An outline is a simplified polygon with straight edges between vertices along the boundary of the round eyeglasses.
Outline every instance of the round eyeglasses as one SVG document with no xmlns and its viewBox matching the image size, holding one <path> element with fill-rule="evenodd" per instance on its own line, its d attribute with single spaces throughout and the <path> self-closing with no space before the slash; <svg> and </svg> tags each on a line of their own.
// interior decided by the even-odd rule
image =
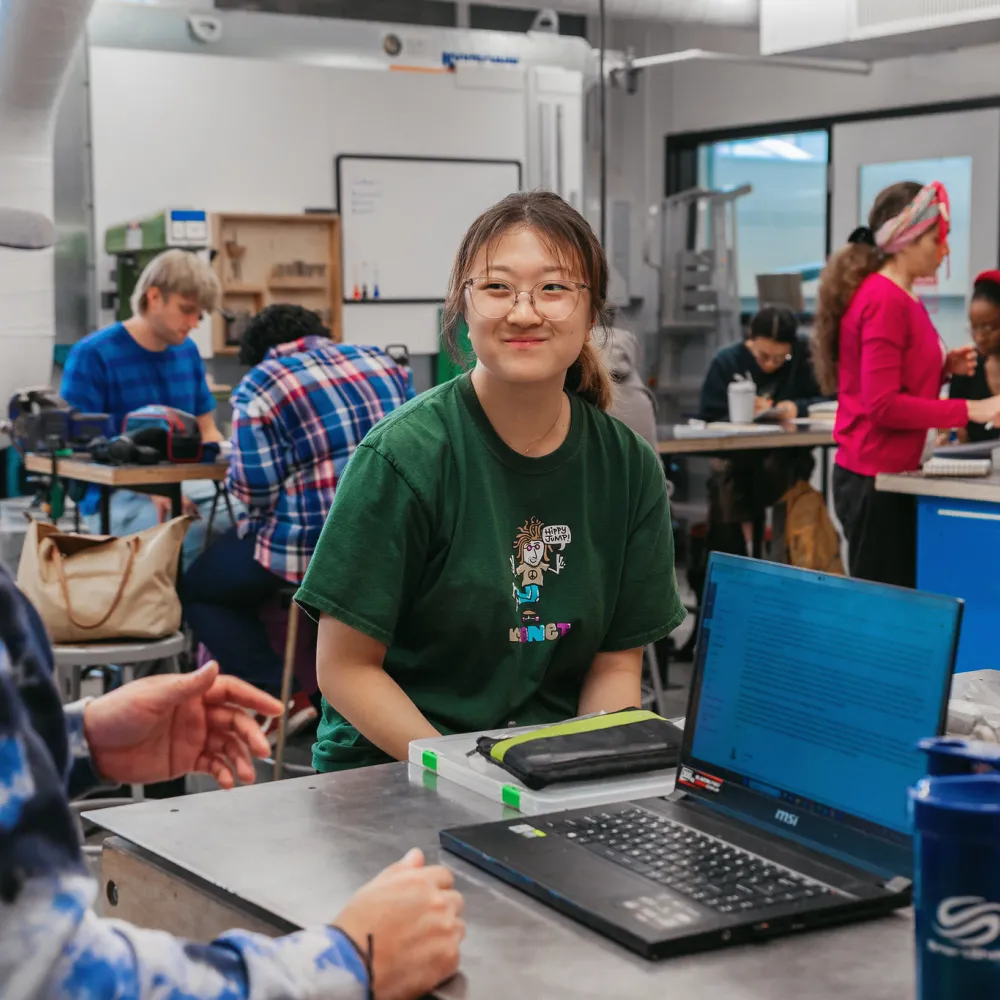
<svg viewBox="0 0 1000 1000">
<path fill-rule="evenodd" d="M 482 317 L 488 319 L 500 319 L 510 314 L 516 307 L 521 295 L 528 295 L 531 306 L 541 318 L 555 322 L 566 320 L 574 313 L 580 300 L 581 292 L 589 288 L 588 284 L 560 279 L 551 279 L 540 282 L 528 291 L 519 291 L 506 281 L 490 277 L 470 278 L 465 284 L 472 307 Z"/>
<path fill-rule="evenodd" d="M 786 363 L 792 360 L 792 353 L 784 352 L 778 354 L 770 353 L 752 344 L 749 348 L 756 361 L 759 366 L 763 367 L 767 366 L 775 368 L 780 368 Z"/>
</svg>

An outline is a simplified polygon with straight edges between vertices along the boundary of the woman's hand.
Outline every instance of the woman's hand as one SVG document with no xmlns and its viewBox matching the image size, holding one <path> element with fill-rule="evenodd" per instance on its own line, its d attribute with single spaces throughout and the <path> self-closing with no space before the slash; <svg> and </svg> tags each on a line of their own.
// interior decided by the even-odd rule
<svg viewBox="0 0 1000 1000">
<path fill-rule="evenodd" d="M 992 424 L 1000 428 L 1000 396 L 995 396 L 990 398 L 981 400 L 971 400 L 967 403 L 970 422 L 980 424 Z"/>
<path fill-rule="evenodd" d="M 978 353 L 973 345 L 966 346 L 949 351 L 946 357 L 945 372 L 950 375 L 971 377 L 976 371 Z"/>
<path fill-rule="evenodd" d="M 795 420 L 798 416 L 798 407 L 792 400 L 785 400 L 774 405 L 774 409 L 778 412 L 783 420 Z"/>
<path fill-rule="evenodd" d="M 768 397 L 757 396 L 755 399 L 755 414 L 759 414 L 772 408 L 774 402 Z"/>
</svg>

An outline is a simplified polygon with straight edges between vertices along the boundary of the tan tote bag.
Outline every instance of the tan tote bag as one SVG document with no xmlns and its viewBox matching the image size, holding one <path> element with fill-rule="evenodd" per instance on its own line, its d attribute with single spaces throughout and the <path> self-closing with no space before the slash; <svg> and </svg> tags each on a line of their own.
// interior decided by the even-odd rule
<svg viewBox="0 0 1000 1000">
<path fill-rule="evenodd" d="M 127 639 L 156 640 L 178 631 L 182 615 L 176 584 L 181 547 L 191 521 L 190 517 L 181 517 L 122 538 L 59 532 L 53 525 L 33 520 L 28 529 L 18 571 L 17 585 L 36 607 L 54 644 Z"/>
</svg>

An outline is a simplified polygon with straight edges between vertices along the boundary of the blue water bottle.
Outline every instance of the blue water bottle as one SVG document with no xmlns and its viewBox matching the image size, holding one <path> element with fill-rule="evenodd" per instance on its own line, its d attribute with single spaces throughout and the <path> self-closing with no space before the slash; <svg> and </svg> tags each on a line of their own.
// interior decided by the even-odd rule
<svg viewBox="0 0 1000 1000">
<path fill-rule="evenodd" d="M 909 792 L 914 828 L 915 867 L 914 896 L 916 927 L 918 1000 L 986 1000 L 1000 997 L 1000 746 L 956 739 L 931 739 L 920 744 L 929 757 L 929 774 Z"/>
</svg>

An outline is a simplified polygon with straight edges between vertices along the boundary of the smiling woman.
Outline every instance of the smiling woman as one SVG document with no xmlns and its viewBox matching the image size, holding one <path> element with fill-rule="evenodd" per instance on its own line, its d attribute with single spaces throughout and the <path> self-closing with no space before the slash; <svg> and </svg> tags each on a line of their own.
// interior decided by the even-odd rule
<svg viewBox="0 0 1000 1000">
<path fill-rule="evenodd" d="M 672 528 L 662 467 L 651 447 L 605 411 L 611 402 L 611 381 L 591 337 L 602 326 L 609 268 L 599 243 L 583 217 L 554 194 L 513 194 L 478 218 L 459 247 L 446 308 L 446 334 L 451 344 L 464 318 L 476 359 L 474 370 L 425 394 L 393 413 L 369 434 L 350 462 L 297 600 L 320 621 L 318 675 L 325 703 L 313 765 L 325 771 L 406 758 L 410 741 L 426 736 L 556 721 L 575 715 L 639 704 L 642 647 L 672 631 L 684 617 L 674 579 Z"/>
</svg>

